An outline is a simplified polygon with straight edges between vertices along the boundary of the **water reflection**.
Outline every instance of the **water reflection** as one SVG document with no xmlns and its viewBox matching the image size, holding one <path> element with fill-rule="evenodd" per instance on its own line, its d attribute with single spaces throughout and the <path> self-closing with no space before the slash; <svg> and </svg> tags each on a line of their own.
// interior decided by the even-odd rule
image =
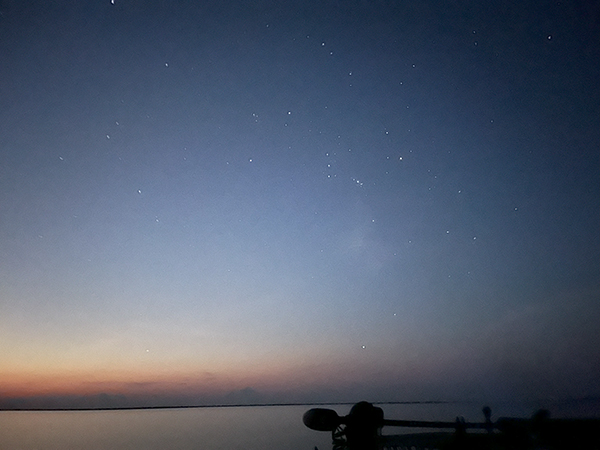
<svg viewBox="0 0 600 450">
<path fill-rule="evenodd" d="M 331 449 L 331 433 L 309 430 L 302 422 L 302 416 L 312 405 L 293 406 L 231 407 L 142 410 L 21 412 L 11 411 L 0 412 L 0 448 L 30 450 L 38 449 L 133 450 L 162 450 L 166 449 L 181 450 L 201 449 L 206 450 L 228 449 L 261 450 L 267 449 L 312 450 L 317 446 L 321 450 Z M 468 403 L 406 404 L 380 404 L 386 418 L 393 419 L 451 421 L 460 415 L 469 421 L 482 421 L 481 403 Z M 492 421 L 501 416 L 518 417 L 529 417 L 537 409 L 548 408 L 554 417 L 600 417 L 600 406 L 597 400 L 593 402 L 583 402 L 563 404 L 492 404 Z M 347 415 L 352 405 L 320 405 L 334 410 L 340 415 Z M 384 429 L 384 433 L 398 433 L 397 429 Z"/>
<path fill-rule="evenodd" d="M 315 433 L 304 426 L 301 421 L 305 406 L 288 406 L 284 407 L 209 408 L 148 410 L 100 411 L 0 412 L 1 439 L 0 448 L 31 450 L 44 448 L 49 450 L 80 449 L 92 450 L 109 449 L 113 450 L 164 449 L 184 450 L 199 449 L 208 450 L 227 449 L 262 450 L 268 448 L 305 449 L 313 450 L 315 446 L 325 450 L 330 447 L 330 435 Z"/>
</svg>

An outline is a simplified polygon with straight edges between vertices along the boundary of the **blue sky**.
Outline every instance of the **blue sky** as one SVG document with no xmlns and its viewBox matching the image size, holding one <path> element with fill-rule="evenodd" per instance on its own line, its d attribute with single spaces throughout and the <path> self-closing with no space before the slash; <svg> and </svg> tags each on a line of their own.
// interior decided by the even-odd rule
<svg viewBox="0 0 600 450">
<path fill-rule="evenodd" d="M 4 2 L 0 19 L 0 276 L 1 398 L 66 398 L 107 394 L 129 398 L 127 404 L 211 403 L 248 387 L 263 401 L 296 401 L 562 398 L 600 395 L 597 373 L 600 368 L 599 113 L 598 2 L 577 6 L 548 2 L 524 4 L 361 2 L 149 2 L 119 0 L 91 2 Z"/>
</svg>

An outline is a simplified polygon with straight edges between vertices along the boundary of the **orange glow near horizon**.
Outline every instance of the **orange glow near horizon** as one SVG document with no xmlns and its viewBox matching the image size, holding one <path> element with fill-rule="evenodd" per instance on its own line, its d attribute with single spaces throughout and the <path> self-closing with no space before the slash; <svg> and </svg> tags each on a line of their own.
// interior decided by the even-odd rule
<svg viewBox="0 0 600 450">
<path fill-rule="evenodd" d="M 161 372 L 149 373 L 100 370 L 102 371 L 73 371 L 66 373 L 55 372 L 43 374 L 18 372 L 4 373 L 0 376 L 0 396 L 8 398 L 46 396 L 66 396 L 71 395 L 80 396 L 101 394 L 146 395 L 220 395 L 230 391 L 251 386 L 258 389 L 279 388 L 286 384 L 285 373 L 251 373 L 241 370 L 236 373 L 218 373 L 197 371 L 193 372 Z"/>
<path fill-rule="evenodd" d="M 149 395 L 164 393 L 171 395 L 184 393 L 217 394 L 227 389 L 231 386 L 235 387 L 236 383 L 231 381 L 229 377 L 206 372 L 150 373 L 105 371 L 86 371 L 63 373 L 58 372 L 42 374 L 26 373 L 4 373 L 1 378 L 0 389 L 0 395 L 6 397 L 21 397 L 75 395 L 83 396 L 100 394 Z"/>
<path fill-rule="evenodd" d="M 110 354 L 106 352 L 84 351 L 69 353 L 48 346 L 45 351 L 27 358 L 15 359 L 14 354 L 7 354 L 6 366 L 0 371 L 0 395 L 6 398 L 48 396 L 84 396 L 105 393 L 137 396 L 150 395 L 182 395 L 215 396 L 250 387 L 260 392 L 308 391 L 317 386 L 329 386 L 333 380 L 343 384 L 349 373 L 365 373 L 366 362 L 349 364 L 348 355 L 333 355 L 329 352 L 311 354 L 306 348 L 293 355 L 278 351 L 256 353 L 219 355 L 216 351 L 201 358 L 190 355 L 170 355 L 166 352 L 143 352 L 144 358 L 132 359 L 129 354 Z M 87 355 L 96 355 L 95 360 Z"/>
<path fill-rule="evenodd" d="M 352 376 L 362 378 L 367 376 L 366 367 L 343 370 L 344 364 L 334 366 L 315 363 L 302 366 L 266 364 L 241 365 L 218 371 L 206 370 L 177 370 L 177 368 L 156 370 L 67 370 L 63 371 L 57 370 L 41 372 L 27 371 L 17 371 L 0 373 L 0 396 L 7 398 L 26 398 L 44 396 L 89 396 L 103 394 L 133 396 L 182 396 L 215 397 L 249 387 L 262 393 L 277 392 L 304 392 L 317 388 L 331 385 L 333 379 L 338 387 L 348 384 Z"/>
</svg>

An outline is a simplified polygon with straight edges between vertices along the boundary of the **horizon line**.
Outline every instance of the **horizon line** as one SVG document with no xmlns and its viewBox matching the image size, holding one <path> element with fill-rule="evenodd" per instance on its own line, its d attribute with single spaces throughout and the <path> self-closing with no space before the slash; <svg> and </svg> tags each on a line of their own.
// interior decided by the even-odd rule
<svg viewBox="0 0 600 450">
<path fill-rule="evenodd" d="M 362 400 L 357 401 L 329 402 L 282 402 L 260 403 L 217 403 L 211 404 L 177 405 L 127 406 L 113 407 L 33 407 L 0 407 L 0 412 L 20 412 L 83 411 L 110 411 L 176 409 L 211 408 L 234 408 L 257 407 L 300 406 L 328 406 L 353 405 Z M 413 401 L 374 401 L 368 402 L 374 405 L 397 405 L 456 404 L 479 403 L 484 404 L 489 403 L 482 399 L 476 400 L 435 400 Z M 525 399 L 517 403 L 543 402 L 562 403 L 566 403 L 582 401 L 600 401 L 600 395 L 586 395 L 588 396 L 565 398 Z M 512 400 L 498 400 L 491 403 L 512 403 Z"/>
<path fill-rule="evenodd" d="M 358 402 L 353 401 L 345 402 L 301 402 L 279 403 L 256 403 L 234 404 L 218 404 L 196 405 L 166 405 L 144 406 L 105 407 L 68 407 L 46 408 L 32 407 L 10 408 L 0 408 L 0 412 L 7 411 L 36 411 L 40 412 L 47 411 L 107 411 L 130 410 L 170 409 L 216 408 L 253 407 L 258 407 L 267 406 L 271 407 L 282 406 L 318 406 L 353 405 Z M 465 401 L 455 401 L 429 400 L 427 401 L 395 401 L 369 402 L 375 405 L 394 404 L 438 404 L 465 403 Z"/>
</svg>

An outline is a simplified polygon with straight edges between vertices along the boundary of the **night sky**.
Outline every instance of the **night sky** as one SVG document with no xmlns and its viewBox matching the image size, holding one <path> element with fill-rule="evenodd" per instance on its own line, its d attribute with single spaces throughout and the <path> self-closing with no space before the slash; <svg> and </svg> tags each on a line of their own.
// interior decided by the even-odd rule
<svg viewBox="0 0 600 450">
<path fill-rule="evenodd" d="M 114 406 L 254 402 L 572 398 L 600 395 L 600 14 L 599 1 L 318 1 L 4 0 L 0 2 L 0 405 Z"/>
</svg>

